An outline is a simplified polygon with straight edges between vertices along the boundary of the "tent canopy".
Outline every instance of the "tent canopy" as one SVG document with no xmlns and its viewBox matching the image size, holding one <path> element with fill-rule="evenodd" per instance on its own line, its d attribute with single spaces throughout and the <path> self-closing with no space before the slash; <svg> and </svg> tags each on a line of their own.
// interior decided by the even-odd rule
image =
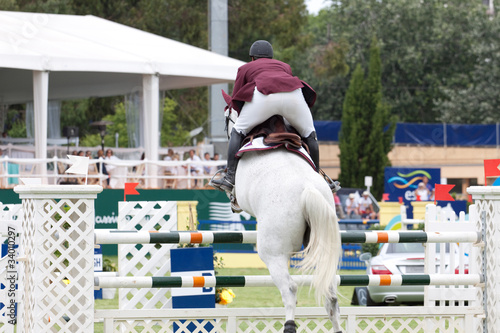
<svg viewBox="0 0 500 333">
<path fill-rule="evenodd" d="M 33 100 L 33 83 L 31 71 L 44 71 L 50 73 L 49 88 L 49 99 L 70 99 L 97 96 L 109 96 L 125 94 L 142 89 L 142 74 L 152 74 L 159 77 L 159 90 L 165 90 L 201 86 L 234 81 L 238 69 L 244 62 L 208 51 L 90 15 L 82 16 L 0 11 L 0 103 L 7 104 L 22 103 Z"/>
<path fill-rule="evenodd" d="M 203 86 L 234 81 L 239 68 L 244 62 L 93 16 L 81 16 L 0 11 L 0 104 L 15 104 L 33 101 L 35 130 L 35 157 L 42 159 L 47 157 L 47 100 L 59 100 L 123 95 L 136 92 L 142 92 L 143 132 L 145 136 L 145 158 L 158 161 L 159 91 L 164 90 Z M 46 173 L 46 165 L 40 162 L 41 173 Z M 147 170 L 152 175 L 156 175 L 156 170 L 152 168 Z"/>
</svg>

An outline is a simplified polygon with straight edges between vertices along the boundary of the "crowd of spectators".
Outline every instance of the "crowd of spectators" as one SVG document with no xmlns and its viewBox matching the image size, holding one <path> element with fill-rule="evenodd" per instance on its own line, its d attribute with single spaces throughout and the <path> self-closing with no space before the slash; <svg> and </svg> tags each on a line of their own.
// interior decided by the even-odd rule
<svg viewBox="0 0 500 333">
<path fill-rule="evenodd" d="M 378 215 L 375 211 L 373 207 L 373 202 L 369 195 L 369 191 L 363 191 L 362 196 L 357 198 L 355 193 L 350 193 L 348 197 L 345 202 L 345 213 L 342 209 L 340 214 L 338 213 L 340 218 L 355 219 L 377 219 Z"/>
</svg>

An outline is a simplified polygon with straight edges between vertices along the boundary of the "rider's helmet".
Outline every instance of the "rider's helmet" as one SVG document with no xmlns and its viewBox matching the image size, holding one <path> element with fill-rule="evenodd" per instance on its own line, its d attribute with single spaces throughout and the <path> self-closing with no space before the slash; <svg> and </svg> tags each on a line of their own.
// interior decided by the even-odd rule
<svg viewBox="0 0 500 333">
<path fill-rule="evenodd" d="M 273 50 L 272 46 L 268 41 L 262 40 L 256 40 L 252 45 L 249 52 L 250 57 L 259 58 L 273 58 Z"/>
</svg>

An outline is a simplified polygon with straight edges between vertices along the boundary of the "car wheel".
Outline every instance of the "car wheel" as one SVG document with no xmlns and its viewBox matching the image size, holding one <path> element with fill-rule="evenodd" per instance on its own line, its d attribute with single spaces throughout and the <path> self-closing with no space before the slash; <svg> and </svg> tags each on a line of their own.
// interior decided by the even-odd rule
<svg viewBox="0 0 500 333">
<path fill-rule="evenodd" d="M 368 296 L 368 291 L 366 287 L 355 287 L 352 300 L 351 305 L 354 305 L 367 306 L 367 302 L 369 295 Z"/>
</svg>

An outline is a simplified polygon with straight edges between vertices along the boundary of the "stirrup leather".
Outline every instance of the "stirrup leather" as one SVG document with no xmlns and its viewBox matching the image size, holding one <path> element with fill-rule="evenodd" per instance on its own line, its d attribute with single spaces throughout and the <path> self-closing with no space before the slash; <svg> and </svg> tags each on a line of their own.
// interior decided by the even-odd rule
<svg viewBox="0 0 500 333">
<path fill-rule="evenodd" d="M 322 175 L 326 182 L 327 182 L 333 193 L 335 193 L 339 191 L 341 189 L 340 182 L 336 181 L 334 181 L 321 169 L 319 169 L 319 174 Z"/>
</svg>

